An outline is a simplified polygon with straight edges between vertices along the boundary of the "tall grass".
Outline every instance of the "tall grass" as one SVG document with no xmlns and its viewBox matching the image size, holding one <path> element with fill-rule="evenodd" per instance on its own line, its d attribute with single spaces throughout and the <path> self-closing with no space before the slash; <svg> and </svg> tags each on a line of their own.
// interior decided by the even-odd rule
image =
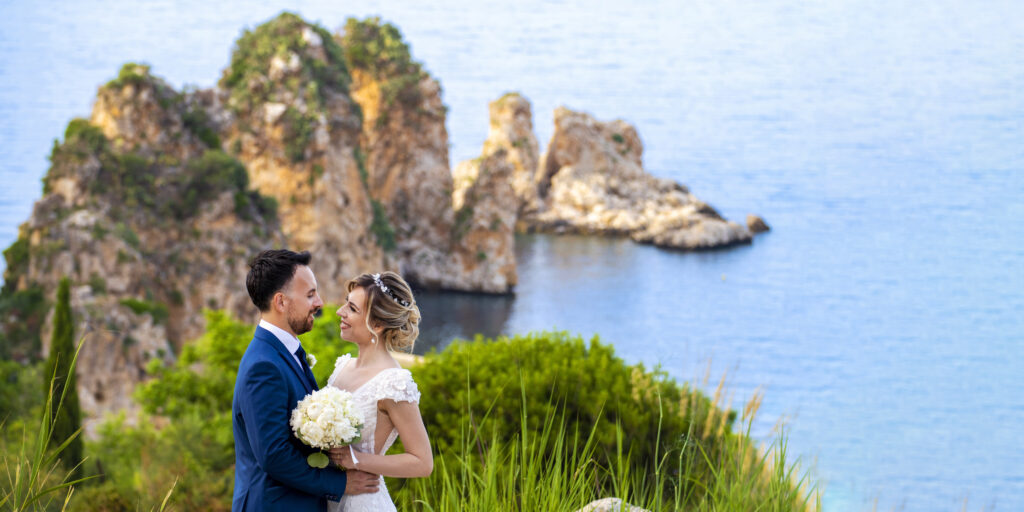
<svg viewBox="0 0 1024 512">
<path fill-rule="evenodd" d="M 488 417 L 477 420 L 467 413 L 457 446 L 436 456 L 431 477 L 400 482 L 393 492 L 398 509 L 449 512 L 468 510 L 507 511 L 537 510 L 552 511 L 575 511 L 598 498 L 615 497 L 646 510 L 741 511 L 820 511 L 820 494 L 815 483 L 799 473 L 798 464 L 787 459 L 785 432 L 781 430 L 768 446 L 758 447 L 749 434 L 761 398 L 757 393 L 743 410 L 743 433 L 730 433 L 721 428 L 715 454 L 705 449 L 705 440 L 693 435 L 696 426 L 669 451 L 657 455 L 649 467 L 635 465 L 630 453 L 622 451 L 627 433 L 617 427 L 617 453 L 608 454 L 597 453 L 594 435 L 597 425 L 588 432 L 570 431 L 565 417 L 553 413 L 544 418 L 540 431 L 530 434 L 525 404 L 520 419 L 521 432 L 507 439 L 480 437 Z"/>
<path fill-rule="evenodd" d="M 55 396 L 55 383 L 58 378 L 55 371 L 51 377 L 45 404 L 42 408 L 37 428 L 31 433 L 28 425 L 22 425 L 21 441 L 13 452 L 4 445 L 2 462 L 3 472 L 0 476 L 0 508 L 17 512 L 36 510 L 66 509 L 75 485 L 87 479 L 83 478 L 72 480 L 72 476 L 82 463 L 65 470 L 61 469 L 60 455 L 81 433 L 81 428 L 72 433 L 67 439 L 61 440 L 55 449 L 49 449 L 54 432 L 54 419 L 60 412 L 69 391 L 76 392 L 69 386 L 64 386 L 60 396 Z M 66 382 L 73 375 L 82 343 L 81 341 L 72 358 L 67 375 L 61 376 Z"/>
</svg>

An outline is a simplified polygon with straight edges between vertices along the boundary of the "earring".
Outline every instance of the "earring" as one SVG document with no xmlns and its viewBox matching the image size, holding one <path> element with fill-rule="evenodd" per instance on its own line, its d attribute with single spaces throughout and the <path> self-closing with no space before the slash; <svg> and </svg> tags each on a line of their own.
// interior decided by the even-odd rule
<svg viewBox="0 0 1024 512">
<path fill-rule="evenodd" d="M 378 343 L 377 342 L 377 338 L 376 336 L 372 336 L 371 341 L 374 344 Z"/>
</svg>

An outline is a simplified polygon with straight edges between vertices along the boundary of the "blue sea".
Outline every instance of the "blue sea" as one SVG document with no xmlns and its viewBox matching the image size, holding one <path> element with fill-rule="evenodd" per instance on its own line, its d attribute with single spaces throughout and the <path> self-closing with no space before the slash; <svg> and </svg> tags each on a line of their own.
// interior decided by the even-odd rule
<svg viewBox="0 0 1024 512">
<path fill-rule="evenodd" d="M 49 149 L 72 117 L 89 115 L 96 89 L 128 61 L 144 61 L 175 86 L 214 84 L 239 33 L 288 8 L 334 31 L 350 16 L 378 15 L 400 27 L 417 58 L 444 88 L 453 163 L 478 156 L 487 131 L 487 102 L 515 89 L 533 102 L 535 130 L 543 147 L 552 133 L 552 110 L 560 105 L 635 124 L 643 140 L 646 170 L 681 182 L 732 220 L 760 213 L 773 228 L 750 245 L 714 252 L 679 253 L 607 238 L 530 236 L 517 239 L 520 282 L 514 298 L 424 293 L 425 327 L 419 350 L 445 345 L 452 337 L 556 329 L 602 338 L 627 361 L 660 366 L 676 378 L 715 386 L 722 376 L 737 408 L 759 389 L 766 395 L 753 434 L 768 442 L 778 421 L 784 422 L 790 456 L 823 485 L 825 511 L 905 510 L 909 511 L 1024 510 L 1024 213 L 1024 3 L 1017 1 L 741 0 L 621 2 L 403 2 L 77 1 L 3 1 L 0 44 L 0 247 L 10 245 L 39 195 Z"/>
</svg>

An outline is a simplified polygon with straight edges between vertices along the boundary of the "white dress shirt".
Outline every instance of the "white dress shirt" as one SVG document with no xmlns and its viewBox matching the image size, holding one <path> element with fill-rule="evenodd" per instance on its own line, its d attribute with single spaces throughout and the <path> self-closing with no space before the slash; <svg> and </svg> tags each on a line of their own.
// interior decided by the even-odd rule
<svg viewBox="0 0 1024 512">
<path fill-rule="evenodd" d="M 272 333 L 285 347 L 288 352 L 292 355 L 294 360 L 298 363 L 300 368 L 302 368 L 302 363 L 295 353 L 300 346 L 300 340 L 290 333 L 270 323 L 263 319 L 261 319 L 259 325 L 261 327 Z"/>
</svg>

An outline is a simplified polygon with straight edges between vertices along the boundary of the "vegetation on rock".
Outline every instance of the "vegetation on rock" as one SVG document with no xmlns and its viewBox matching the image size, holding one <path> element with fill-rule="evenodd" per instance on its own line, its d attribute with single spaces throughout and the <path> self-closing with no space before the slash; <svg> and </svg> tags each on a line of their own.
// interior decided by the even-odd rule
<svg viewBox="0 0 1024 512">
<path fill-rule="evenodd" d="M 397 102 L 403 105 L 414 106 L 420 102 L 421 96 L 417 85 L 426 75 L 421 65 L 412 60 L 409 46 L 403 41 L 400 29 L 389 23 L 382 23 L 379 17 L 371 17 L 364 20 L 349 18 L 339 39 L 344 52 L 345 59 L 350 69 L 363 71 L 380 84 L 384 104 L 389 107 Z"/>
</svg>

